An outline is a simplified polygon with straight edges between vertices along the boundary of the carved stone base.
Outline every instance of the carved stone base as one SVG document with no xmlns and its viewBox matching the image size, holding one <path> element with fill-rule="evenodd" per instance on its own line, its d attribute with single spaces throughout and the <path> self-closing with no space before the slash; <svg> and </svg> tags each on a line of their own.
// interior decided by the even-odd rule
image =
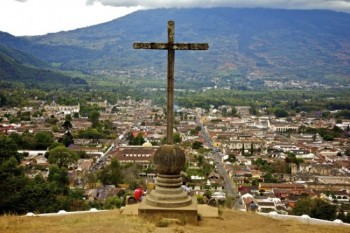
<svg viewBox="0 0 350 233">
<path fill-rule="evenodd" d="M 172 208 L 170 207 L 166 208 L 149 205 L 147 202 L 147 199 L 144 199 L 140 205 L 138 211 L 139 216 L 141 216 L 151 221 L 156 222 L 161 220 L 162 219 L 166 218 L 173 219 L 177 219 L 181 222 L 188 224 L 197 225 L 198 223 L 198 212 L 197 201 L 195 197 L 189 199 L 191 199 L 191 204 L 183 207 Z"/>
<path fill-rule="evenodd" d="M 155 184 L 156 184 L 156 188 L 150 194 L 146 196 L 146 203 L 151 206 L 169 208 L 174 208 L 188 206 L 192 204 L 192 198 L 188 196 L 187 192 L 184 192 L 181 186 L 182 182 L 180 175 L 170 175 L 158 174 Z"/>
<path fill-rule="evenodd" d="M 186 223 L 197 224 L 197 219 L 198 211 L 196 198 L 190 197 L 182 188 L 182 179 L 180 175 L 185 163 L 185 155 L 182 149 L 175 145 L 162 145 L 155 153 L 154 158 L 154 162 L 156 169 L 158 172 L 155 184 L 156 186 L 154 190 L 144 198 L 138 210 L 139 214 L 140 215 L 150 220 L 157 221 L 163 218 L 174 218 Z"/>
</svg>

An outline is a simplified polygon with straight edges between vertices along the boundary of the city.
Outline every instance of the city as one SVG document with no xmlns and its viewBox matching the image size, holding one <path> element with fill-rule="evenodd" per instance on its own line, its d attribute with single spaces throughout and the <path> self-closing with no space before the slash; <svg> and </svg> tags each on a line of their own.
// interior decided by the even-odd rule
<svg viewBox="0 0 350 233">
<path fill-rule="evenodd" d="M 350 157 L 349 129 L 350 121 L 309 117 L 305 112 L 286 118 L 261 114 L 257 116 L 250 114 L 250 106 L 212 106 L 207 110 L 199 108 L 192 109 L 180 108 L 176 111 L 174 135 L 179 135 L 174 139 L 185 151 L 188 162 L 182 178 L 191 191 L 191 195 L 196 195 L 200 203 L 207 203 L 214 206 L 223 205 L 238 209 L 249 209 L 249 204 L 253 201 L 257 204 L 259 213 L 275 211 L 282 214 L 292 213 L 297 201 L 304 197 L 319 197 L 345 212 L 349 211 L 349 177 Z M 21 163 L 29 177 L 34 177 L 39 174 L 45 179 L 49 177 L 51 162 L 47 156 L 52 150 L 53 143 L 61 141 L 69 131 L 72 138 L 67 145 L 68 149 L 84 156 L 67 164 L 70 189 L 83 189 L 84 201 L 97 201 L 104 203 L 119 192 L 135 188 L 140 185 L 151 189 L 156 173 L 152 164 L 152 158 L 157 148 L 164 142 L 165 132 L 165 118 L 164 109 L 147 100 L 137 101 L 130 99 L 111 104 L 106 101 L 88 103 L 94 106 L 103 109 L 94 120 L 90 117 L 79 117 L 80 105 L 66 106 L 35 100 L 35 105 L 22 108 L 3 108 L 1 113 L 2 119 L 0 126 L 1 132 L 11 138 L 22 134 L 22 145 L 18 152 L 24 155 Z M 137 166 L 129 171 L 136 174 L 125 174 L 124 183 L 102 182 L 101 177 L 96 175 L 101 169 L 110 166 L 112 159 L 117 159 L 121 166 Z M 54 138 L 41 140 L 51 141 L 47 149 L 35 150 L 25 146 L 25 134 L 32 134 L 39 142 L 44 131 Z M 93 132 L 94 124 L 103 125 L 108 132 L 107 136 Z M 21 116 L 23 120 L 12 125 L 9 120 L 11 115 Z M 320 136 L 318 129 L 328 129 L 327 135 Z M 131 146 L 131 137 L 142 139 Z M 34 117 L 34 112 L 41 112 L 41 116 Z M 329 135 L 334 130 L 336 137 Z M 65 127 L 68 120 L 70 127 Z"/>
<path fill-rule="evenodd" d="M 341 233 L 349 232 L 350 219 L 350 4 L 347 0 L 291 1 L 184 1 L 50 0 L 5 0 L 0 2 L 0 115 L 0 232 L 68 232 L 180 233 L 245 232 Z"/>
</svg>

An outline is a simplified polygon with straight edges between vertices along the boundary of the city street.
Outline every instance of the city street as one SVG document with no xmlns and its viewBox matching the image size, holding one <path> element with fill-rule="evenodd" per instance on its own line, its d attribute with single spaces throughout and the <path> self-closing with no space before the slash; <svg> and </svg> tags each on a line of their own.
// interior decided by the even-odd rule
<svg viewBox="0 0 350 233">
<path fill-rule="evenodd" d="M 221 177 L 223 177 L 225 185 L 224 189 L 227 197 L 230 196 L 234 198 L 235 202 L 233 206 L 236 209 L 240 208 L 239 200 L 238 195 L 238 190 L 236 186 L 231 179 L 225 169 L 223 164 L 222 159 L 223 154 L 221 154 L 218 148 L 213 148 L 212 143 L 211 138 L 210 138 L 206 129 L 200 120 L 200 115 L 197 113 L 196 121 L 198 126 L 200 126 L 202 131 L 203 137 L 205 141 L 204 144 L 208 145 L 208 147 L 213 150 L 210 154 L 211 158 L 214 160 L 216 165 L 217 171 Z"/>
</svg>

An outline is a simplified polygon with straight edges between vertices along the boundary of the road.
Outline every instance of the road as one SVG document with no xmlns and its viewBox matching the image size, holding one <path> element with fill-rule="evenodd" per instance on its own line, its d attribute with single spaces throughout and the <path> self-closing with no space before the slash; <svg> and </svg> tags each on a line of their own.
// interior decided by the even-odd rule
<svg viewBox="0 0 350 233">
<path fill-rule="evenodd" d="M 109 156 L 110 152 L 118 148 L 120 145 L 127 144 L 127 140 L 126 138 L 130 131 L 131 133 L 135 127 L 139 127 L 144 119 L 148 114 L 147 112 L 149 111 L 150 107 L 148 104 L 147 106 L 143 106 L 143 108 L 140 108 L 135 114 L 133 120 L 133 124 L 129 127 L 131 128 L 126 129 L 123 134 L 121 134 L 107 150 L 96 162 L 90 169 L 90 172 L 92 172 L 100 169 L 104 167 L 107 159 Z"/>
<path fill-rule="evenodd" d="M 225 185 L 224 188 L 227 197 L 230 196 L 235 199 L 233 206 L 233 208 L 237 209 L 241 208 L 239 202 L 238 193 L 238 189 L 229 176 L 226 170 L 222 161 L 222 157 L 223 155 L 218 148 L 213 147 L 211 138 L 210 138 L 208 133 L 206 129 L 200 120 L 200 117 L 198 113 L 197 114 L 196 119 L 197 125 L 201 127 L 201 129 L 205 142 L 212 151 L 210 154 L 211 158 L 214 160 L 216 165 L 217 171 L 221 177 L 223 177 Z"/>
</svg>

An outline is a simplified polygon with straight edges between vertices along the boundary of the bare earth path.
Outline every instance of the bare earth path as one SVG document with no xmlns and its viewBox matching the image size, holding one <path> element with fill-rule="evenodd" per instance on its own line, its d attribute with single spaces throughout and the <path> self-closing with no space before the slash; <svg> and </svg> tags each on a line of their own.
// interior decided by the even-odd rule
<svg viewBox="0 0 350 233">
<path fill-rule="evenodd" d="M 114 232 L 127 233 L 161 233 L 165 232 L 184 233 L 211 233 L 215 232 L 222 233 L 293 233 L 350 233 L 350 227 L 317 226 L 313 225 L 305 225 L 297 222 L 276 220 L 252 213 L 248 213 L 237 211 L 223 211 L 221 218 L 206 218 L 199 222 L 198 226 L 187 225 L 181 226 L 173 223 L 165 227 L 156 227 L 154 223 L 148 222 L 136 216 L 129 216 L 121 215 L 118 210 L 101 213 L 90 213 L 84 214 L 49 217 L 32 217 L 10 216 L 4 216 L 0 217 L 0 232 L 3 233 L 51 233 L 55 232 L 66 233 L 110 233 Z"/>
</svg>

